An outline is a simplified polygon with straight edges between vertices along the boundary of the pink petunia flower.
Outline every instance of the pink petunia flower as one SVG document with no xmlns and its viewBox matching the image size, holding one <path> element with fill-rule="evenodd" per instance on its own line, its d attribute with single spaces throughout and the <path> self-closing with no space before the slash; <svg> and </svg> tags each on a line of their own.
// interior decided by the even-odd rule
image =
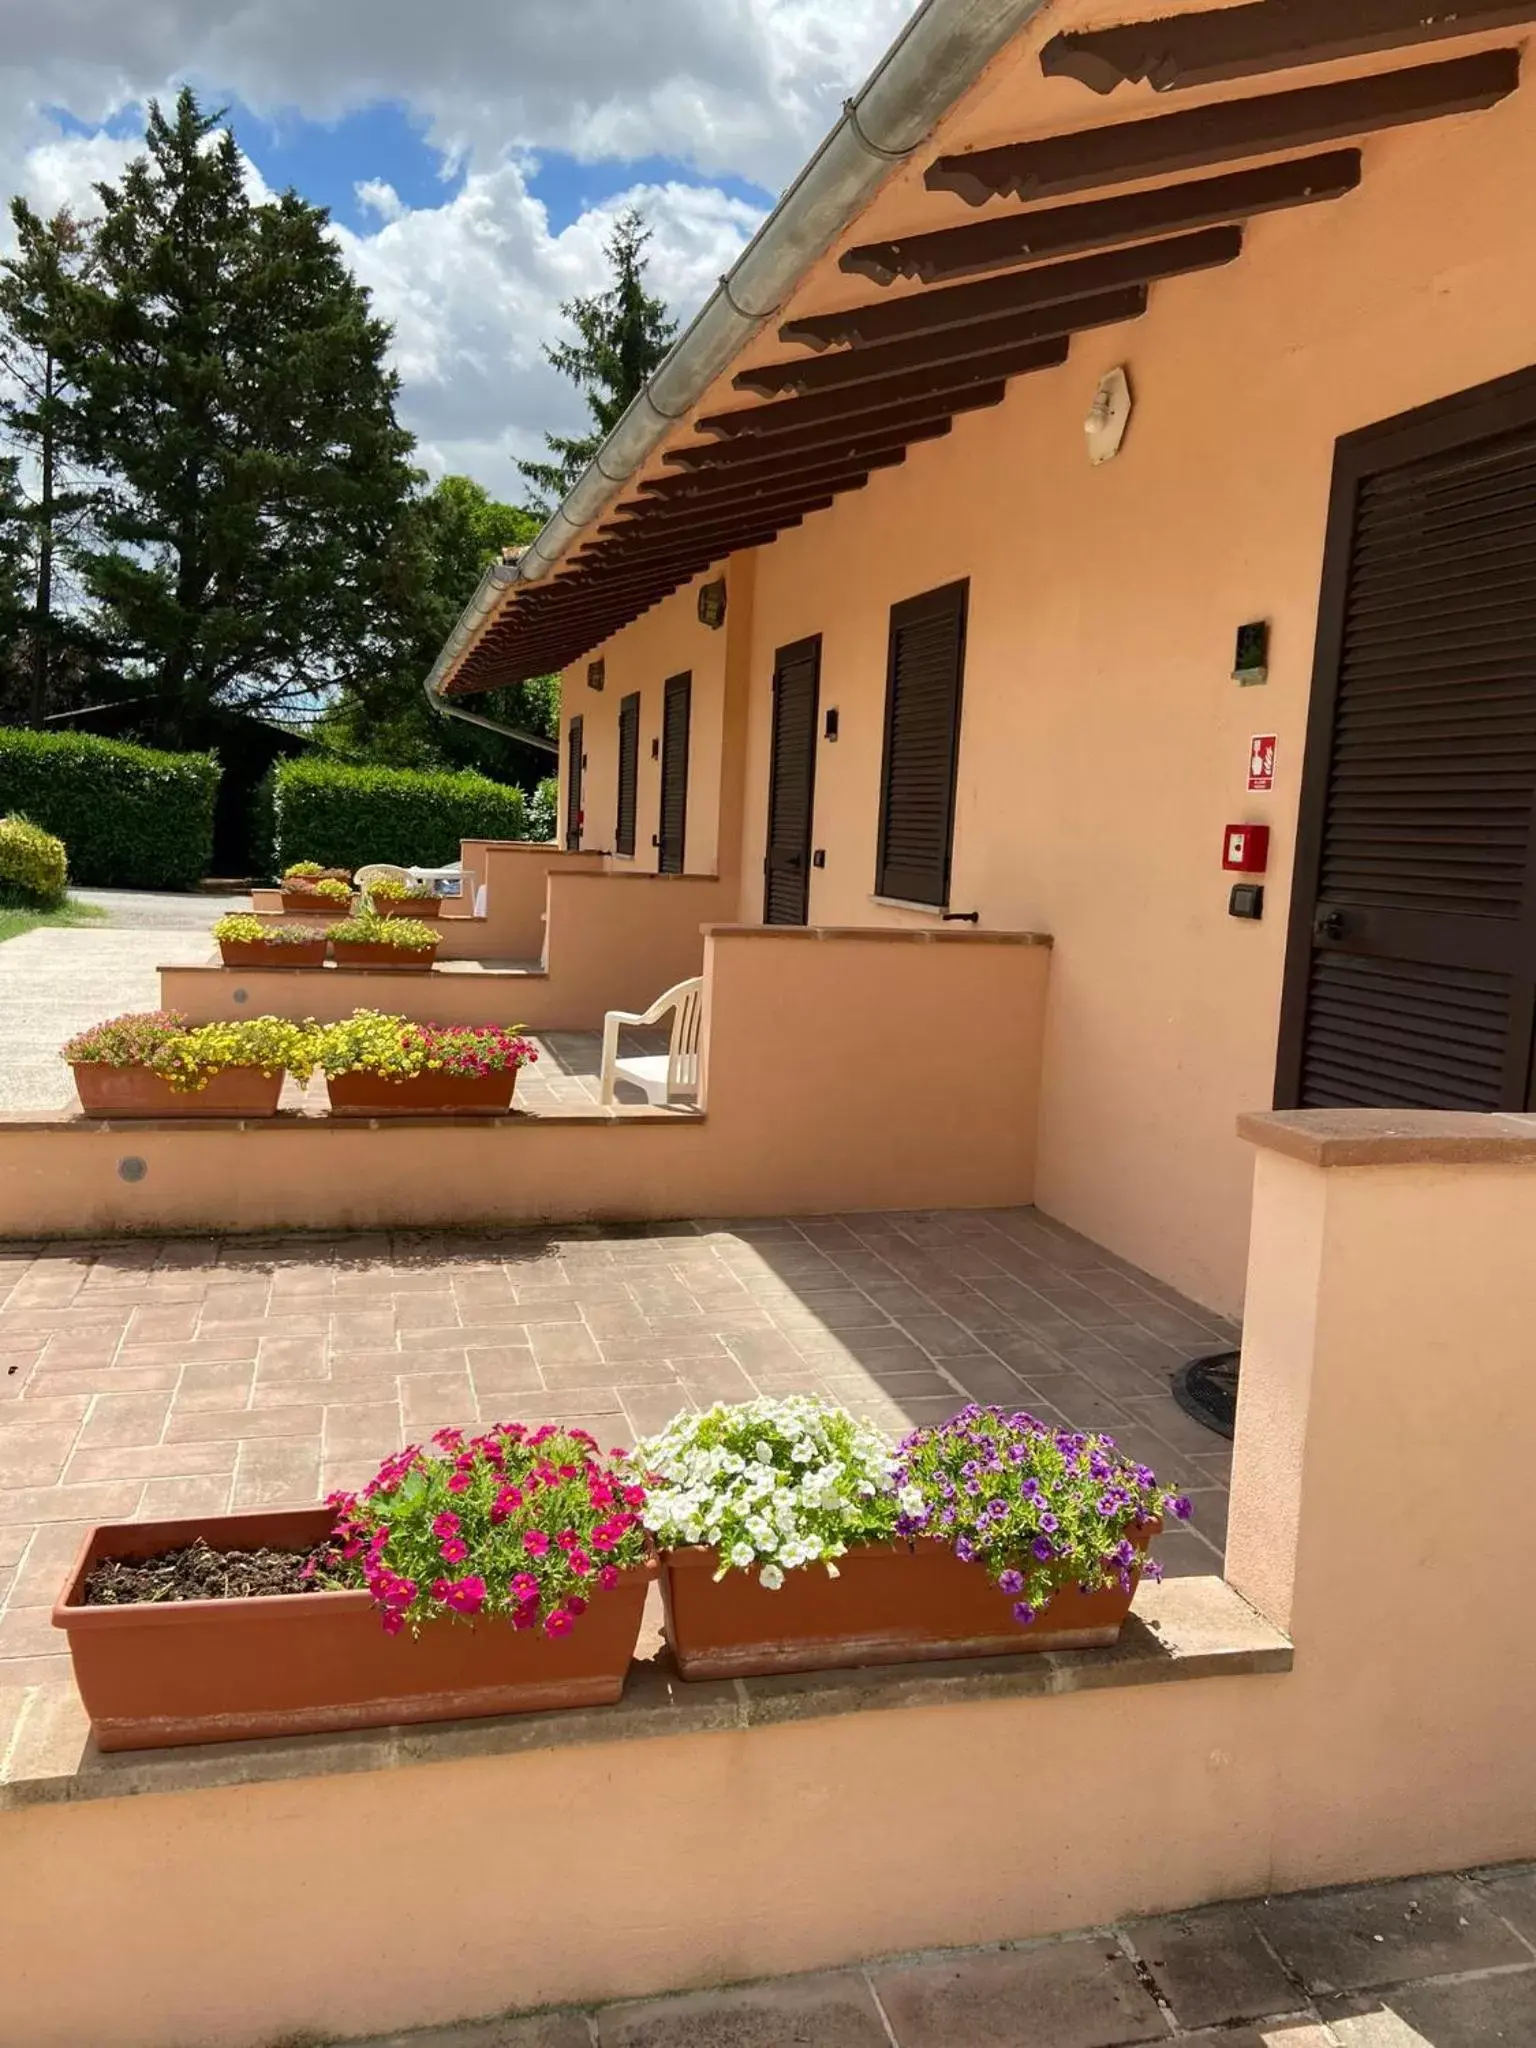
<svg viewBox="0 0 1536 2048">
<path fill-rule="evenodd" d="M 465 1561 L 469 1555 L 468 1545 L 460 1538 L 454 1537 L 441 1544 L 441 1557 L 446 1564 L 459 1564 Z"/>
<path fill-rule="evenodd" d="M 606 1565 L 600 1569 L 597 1575 L 597 1583 L 604 1590 L 614 1590 L 619 1585 L 621 1576 L 619 1571 L 614 1565 Z"/>
<path fill-rule="evenodd" d="M 537 1530 L 529 1530 L 524 1533 L 523 1542 L 525 1550 L 531 1557 L 540 1558 L 548 1553 L 550 1546 L 549 1538 L 544 1532 Z"/>
<path fill-rule="evenodd" d="M 445 1602 L 453 1611 L 468 1616 L 473 1616 L 479 1613 L 485 1602 L 487 1591 L 484 1579 L 476 1574 L 450 1584 L 445 1592 Z"/>
<path fill-rule="evenodd" d="M 552 1638 L 562 1637 L 570 1633 L 574 1625 L 573 1617 L 565 1609 L 557 1607 L 545 1618 L 544 1627 L 546 1635 Z"/>
<path fill-rule="evenodd" d="M 465 1471 L 455 1471 L 449 1478 L 447 1482 L 447 1490 L 454 1494 L 460 1494 L 469 1490 L 473 1483 L 473 1474 Z"/>
<path fill-rule="evenodd" d="M 431 1525 L 432 1532 L 440 1541 L 460 1534 L 461 1523 L 459 1515 L 449 1511 L 444 1511 L 435 1517 Z"/>
<path fill-rule="evenodd" d="M 590 1557 L 577 1547 L 567 1553 L 567 1561 L 572 1571 L 579 1577 L 585 1578 L 591 1575 L 593 1568 Z"/>
</svg>

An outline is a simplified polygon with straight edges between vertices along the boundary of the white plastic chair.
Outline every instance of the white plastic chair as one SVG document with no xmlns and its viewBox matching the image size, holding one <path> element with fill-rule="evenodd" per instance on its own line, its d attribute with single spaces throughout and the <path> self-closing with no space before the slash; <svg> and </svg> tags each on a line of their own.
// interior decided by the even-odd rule
<svg viewBox="0 0 1536 2048">
<path fill-rule="evenodd" d="M 622 1079 L 642 1088 L 652 1104 L 668 1105 L 679 1096 L 698 1094 L 703 980 L 697 977 L 674 986 L 643 1014 L 612 1011 L 605 1015 L 602 1050 L 600 1102 L 605 1106 L 613 1104 L 616 1081 Z M 669 1051 L 663 1055 L 650 1055 L 619 1059 L 619 1036 L 622 1027 L 646 1027 L 659 1023 L 670 1012 L 674 1014 Z"/>
</svg>

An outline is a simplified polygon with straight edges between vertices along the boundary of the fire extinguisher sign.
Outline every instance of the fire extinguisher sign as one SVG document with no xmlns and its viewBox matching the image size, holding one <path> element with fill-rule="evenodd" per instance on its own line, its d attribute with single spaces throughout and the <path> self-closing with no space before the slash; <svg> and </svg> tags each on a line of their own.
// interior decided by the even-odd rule
<svg viewBox="0 0 1536 2048">
<path fill-rule="evenodd" d="M 1251 742 L 1247 785 L 1249 793 L 1268 793 L 1274 790 L 1277 738 L 1273 735 L 1254 736 Z"/>
</svg>

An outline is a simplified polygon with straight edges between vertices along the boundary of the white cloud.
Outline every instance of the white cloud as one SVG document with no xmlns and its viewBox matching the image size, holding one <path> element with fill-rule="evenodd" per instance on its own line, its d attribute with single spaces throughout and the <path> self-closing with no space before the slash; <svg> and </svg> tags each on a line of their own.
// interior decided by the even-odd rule
<svg viewBox="0 0 1536 2048">
<path fill-rule="evenodd" d="M 589 210 L 557 234 L 528 185 L 538 152 L 560 149 L 587 161 L 669 156 L 708 178 L 730 173 L 775 188 L 792 174 L 916 3 L 912 0 L 453 0 L 433 8 L 407 0 L 161 0 L 125 7 L 120 0 L 0 0 L 0 193 L 22 188 L 42 206 L 89 205 L 93 182 L 116 177 L 135 146 L 103 134 L 63 135 L 45 110 L 62 105 L 80 122 L 100 123 L 189 77 L 211 101 L 228 94 L 262 115 L 328 120 L 380 100 L 403 102 L 465 181 L 441 206 L 408 207 L 380 167 L 354 187 L 370 227 L 336 230 L 348 257 L 395 329 L 403 416 L 420 438 L 427 467 L 466 469 L 502 495 L 519 491 L 513 457 L 540 451 L 543 430 L 582 424 L 581 402 L 543 360 L 540 344 L 560 332 L 560 302 L 603 285 L 602 244 L 624 204 L 639 203 L 653 224 L 652 281 L 683 319 L 694 311 L 758 222 L 756 211 L 711 185 L 646 185 Z"/>
</svg>

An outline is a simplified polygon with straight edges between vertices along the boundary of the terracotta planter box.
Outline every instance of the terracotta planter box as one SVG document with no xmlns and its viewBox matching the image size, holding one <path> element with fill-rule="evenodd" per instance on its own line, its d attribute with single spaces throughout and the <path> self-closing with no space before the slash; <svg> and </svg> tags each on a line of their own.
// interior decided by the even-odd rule
<svg viewBox="0 0 1536 2048">
<path fill-rule="evenodd" d="M 431 921 L 440 918 L 442 910 L 442 899 L 434 895 L 426 898 L 393 900 L 370 897 L 370 903 L 376 913 L 386 918 L 413 918 Z"/>
<path fill-rule="evenodd" d="M 351 914 L 351 903 L 335 903 L 310 892 L 285 888 L 280 891 L 283 911 L 302 914 L 306 916 L 343 918 Z"/>
<path fill-rule="evenodd" d="M 413 950 L 376 943 L 353 943 L 336 941 L 332 943 L 332 953 L 337 967 L 399 970 L 426 972 L 435 962 L 437 948 Z"/>
<path fill-rule="evenodd" d="M 226 967 L 257 970 L 319 968 L 324 966 L 329 942 L 323 938 L 312 942 L 298 943 L 270 943 L 219 941 L 221 960 Z"/>
<path fill-rule="evenodd" d="M 627 1572 L 615 1591 L 594 1593 L 588 1611 L 568 1636 L 551 1640 L 538 1630 L 516 1631 L 507 1620 L 435 1623 L 417 1636 L 387 1637 L 366 1591 L 109 1607 L 83 1606 L 83 1582 L 103 1557 L 142 1557 L 184 1546 L 200 1536 L 217 1548 L 273 1546 L 305 1551 L 330 1532 L 335 1514 L 319 1508 L 96 1527 L 88 1534 L 52 1619 L 67 1635 L 77 1683 L 98 1747 L 104 1751 L 259 1738 L 611 1704 L 620 1698 L 637 1640 L 651 1566 Z"/>
<path fill-rule="evenodd" d="M 1025 1628 L 1012 1618 L 1013 1599 L 993 1587 L 981 1566 L 963 1564 L 946 1544 L 923 1542 L 857 1549 L 839 1559 L 837 1580 L 816 1564 L 790 1572 L 777 1593 L 761 1588 L 755 1572 L 732 1571 L 716 1584 L 717 1553 L 701 1548 L 663 1552 L 661 1563 L 667 1638 L 684 1679 L 702 1680 L 911 1662 L 987 1657 L 1113 1645 L 1129 1610 L 1134 1593 L 1059 1593 L 1038 1622 Z"/>
<path fill-rule="evenodd" d="M 191 1092 L 174 1091 L 164 1078 L 143 1067 L 117 1068 L 96 1064 L 82 1064 L 71 1067 L 82 1107 L 87 1116 L 107 1118 L 269 1118 L 276 1115 L 284 1078 L 281 1072 L 268 1076 L 255 1067 L 232 1067 L 213 1075 L 203 1089 Z"/>
<path fill-rule="evenodd" d="M 425 1073 L 395 1081 L 370 1072 L 355 1072 L 326 1078 L 331 1108 L 335 1115 L 381 1117 L 400 1116 L 499 1115 L 510 1111 L 516 1079 L 516 1069 L 479 1077 L 456 1077 L 437 1072 Z"/>
</svg>

